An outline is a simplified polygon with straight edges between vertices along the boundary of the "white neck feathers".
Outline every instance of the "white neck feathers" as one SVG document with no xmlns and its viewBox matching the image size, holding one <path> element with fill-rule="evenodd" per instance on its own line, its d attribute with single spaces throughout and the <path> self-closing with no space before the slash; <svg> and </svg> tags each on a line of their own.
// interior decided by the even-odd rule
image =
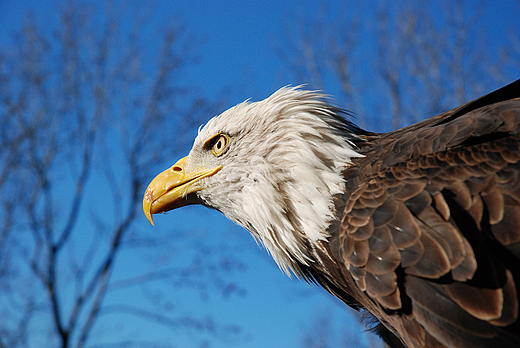
<svg viewBox="0 0 520 348">
<path fill-rule="evenodd" d="M 209 122 L 198 136 L 204 138 L 207 134 L 215 134 L 216 129 L 228 132 L 234 144 L 229 150 L 229 160 L 224 164 L 223 175 L 214 188 L 226 184 L 226 192 L 208 190 L 202 197 L 207 203 L 221 211 L 228 217 L 250 231 L 254 237 L 266 247 L 282 270 L 289 274 L 289 269 L 298 276 L 302 276 L 298 263 L 308 265 L 313 259 L 313 243 L 328 238 L 327 227 L 337 217 L 332 197 L 345 191 L 345 180 L 342 173 L 354 157 L 362 157 L 356 151 L 352 141 L 358 137 L 351 132 L 356 128 L 340 118 L 337 109 L 328 105 L 321 94 L 292 88 L 283 88 L 265 100 L 253 103 L 244 102 L 216 117 Z"/>
</svg>

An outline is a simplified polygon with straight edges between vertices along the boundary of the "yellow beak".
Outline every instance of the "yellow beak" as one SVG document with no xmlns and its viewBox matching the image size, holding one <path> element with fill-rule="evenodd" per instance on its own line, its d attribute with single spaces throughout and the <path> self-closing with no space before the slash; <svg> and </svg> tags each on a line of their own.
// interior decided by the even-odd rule
<svg viewBox="0 0 520 348">
<path fill-rule="evenodd" d="M 187 201 L 181 200 L 189 194 L 200 190 L 204 188 L 200 184 L 199 180 L 217 173 L 223 166 L 219 166 L 212 168 L 198 168 L 189 172 L 185 172 L 186 157 L 181 159 L 170 168 L 164 171 L 155 177 L 149 185 L 145 192 L 143 200 L 143 209 L 146 216 L 150 223 L 154 226 L 152 214 L 164 212 L 189 204 Z"/>
</svg>

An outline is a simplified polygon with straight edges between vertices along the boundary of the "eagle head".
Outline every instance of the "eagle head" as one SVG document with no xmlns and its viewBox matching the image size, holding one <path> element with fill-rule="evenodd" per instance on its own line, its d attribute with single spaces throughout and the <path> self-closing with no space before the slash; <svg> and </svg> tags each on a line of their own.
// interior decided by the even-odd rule
<svg viewBox="0 0 520 348">
<path fill-rule="evenodd" d="M 253 102 L 246 101 L 211 119 L 198 133 L 190 153 L 152 180 L 145 193 L 143 201 L 144 212 L 153 225 L 152 214 L 164 212 L 189 204 L 201 204 L 217 210 L 233 221 L 247 229 L 255 239 L 266 247 L 282 270 L 289 274 L 289 269 L 298 276 L 303 276 L 300 265 L 307 265 L 314 261 L 314 242 L 328 238 L 328 226 L 337 218 L 333 197 L 344 192 L 346 180 L 341 172 L 352 163 L 351 158 L 361 157 L 354 144 L 358 137 L 359 129 L 342 117 L 343 111 L 327 103 L 327 97 L 317 92 L 285 87 L 279 90 L 263 101 Z"/>
</svg>

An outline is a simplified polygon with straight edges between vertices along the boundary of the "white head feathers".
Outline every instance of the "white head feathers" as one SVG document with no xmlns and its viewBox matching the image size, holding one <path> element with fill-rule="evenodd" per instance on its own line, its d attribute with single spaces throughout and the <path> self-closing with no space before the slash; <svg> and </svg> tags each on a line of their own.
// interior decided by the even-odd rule
<svg viewBox="0 0 520 348">
<path fill-rule="evenodd" d="M 356 128 L 340 117 L 340 110 L 329 105 L 322 94 L 295 88 L 282 88 L 265 100 L 252 103 L 246 101 L 213 118 L 200 130 L 189 156 L 201 160 L 199 152 L 206 140 L 220 133 L 228 134 L 230 140 L 226 152 L 213 160 L 224 167 L 216 174 L 201 180 L 206 188 L 196 193 L 205 204 L 222 212 L 229 218 L 249 230 L 253 236 L 267 248 L 280 267 L 287 273 L 290 268 L 297 276 L 301 274 L 298 262 L 307 266 L 312 259 L 311 243 L 327 238 L 327 228 L 335 218 L 333 195 L 344 192 L 344 178 L 341 173 L 351 162 L 351 158 L 360 157 L 351 141 L 357 138 L 354 132 Z"/>
</svg>

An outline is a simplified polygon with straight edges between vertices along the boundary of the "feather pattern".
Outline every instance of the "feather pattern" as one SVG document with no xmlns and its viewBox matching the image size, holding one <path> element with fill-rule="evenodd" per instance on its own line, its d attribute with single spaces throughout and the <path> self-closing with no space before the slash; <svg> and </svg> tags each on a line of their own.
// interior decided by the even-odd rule
<svg viewBox="0 0 520 348">
<path fill-rule="evenodd" d="M 346 242 L 339 249 L 339 255 L 350 252 L 348 239 L 359 234 L 358 212 L 368 208 L 374 214 L 364 217 L 365 225 L 375 227 L 361 231 L 368 243 L 370 256 L 375 252 L 384 258 L 375 264 L 374 258 L 356 259 L 355 284 L 361 284 L 364 295 L 357 299 L 388 327 L 397 328 L 397 334 L 406 346 L 471 347 L 520 346 L 518 310 L 520 273 L 520 100 L 516 98 L 497 102 L 454 117 L 456 109 L 407 128 L 390 133 L 365 137 L 366 143 L 357 143 L 363 156 L 353 160 L 353 166 L 346 170 L 347 189 L 343 197 L 344 202 L 341 229 L 330 232 Z M 345 258 L 344 277 L 349 277 L 352 260 Z M 520 93 L 520 81 L 508 87 Z M 421 325 L 406 325 L 403 321 L 413 320 Z M 379 250 L 393 250 L 394 244 L 398 251 L 385 254 Z M 396 293 L 394 301 L 385 296 Z M 337 242 L 333 235 L 331 242 Z"/>
</svg>

